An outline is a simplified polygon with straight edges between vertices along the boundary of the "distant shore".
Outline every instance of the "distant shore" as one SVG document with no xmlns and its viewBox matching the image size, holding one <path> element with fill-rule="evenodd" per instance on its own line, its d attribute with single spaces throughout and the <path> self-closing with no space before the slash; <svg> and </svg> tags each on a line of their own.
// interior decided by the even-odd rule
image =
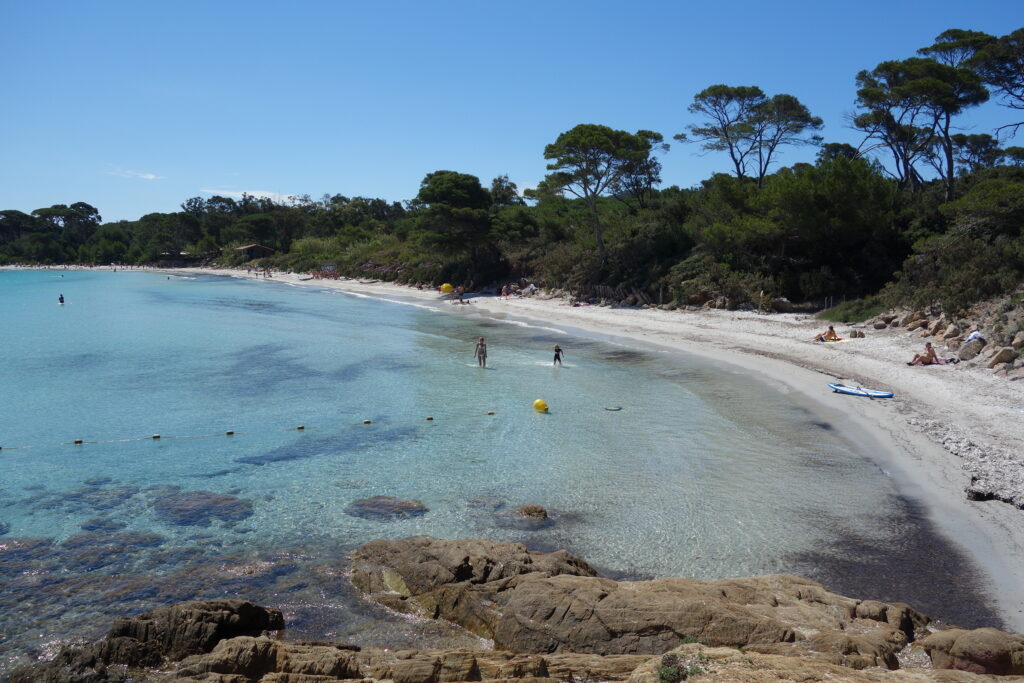
<svg viewBox="0 0 1024 683">
<path fill-rule="evenodd" d="M 522 319 L 679 351 L 734 366 L 776 386 L 780 392 L 823 413 L 844 417 L 849 429 L 843 436 L 861 445 L 898 484 L 899 489 L 922 504 L 935 528 L 961 546 L 987 576 L 990 594 L 1008 629 L 1024 632 L 1024 511 L 1002 501 L 970 501 L 965 493 L 972 472 L 1005 477 L 1009 486 L 1024 480 L 1024 411 L 1024 383 L 997 377 L 981 362 L 942 366 L 906 366 L 906 362 L 923 347 L 924 340 L 900 327 L 880 331 L 857 325 L 867 336 L 840 344 L 818 344 L 810 339 L 828 325 L 810 316 L 702 309 L 673 311 L 571 305 L 568 301 L 539 294 L 528 298 L 502 299 L 496 296 L 468 294 L 469 305 L 450 305 L 446 296 L 432 290 L 366 280 L 321 280 L 298 274 L 274 272 L 270 279 L 244 269 L 192 268 L 158 272 L 217 275 L 342 291 L 388 299 L 414 300 L 456 315 Z M 835 394 L 825 385 L 832 380 L 895 392 L 894 399 L 874 400 Z M 839 335 L 846 338 L 852 326 L 836 325 Z M 990 465 L 999 456 L 1000 468 Z"/>
</svg>

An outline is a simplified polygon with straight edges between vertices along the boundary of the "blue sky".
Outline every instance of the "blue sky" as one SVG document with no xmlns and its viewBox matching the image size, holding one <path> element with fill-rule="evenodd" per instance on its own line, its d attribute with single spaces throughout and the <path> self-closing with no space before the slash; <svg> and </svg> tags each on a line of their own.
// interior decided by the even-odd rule
<svg viewBox="0 0 1024 683">
<path fill-rule="evenodd" d="M 379 2 L 189 2 L 0 0 L 0 83 L 0 209 L 30 210 L 59 203 L 89 202 L 109 221 L 174 210 L 188 197 L 250 193 L 366 196 L 398 201 L 415 196 L 423 176 L 439 168 L 474 174 L 485 184 L 505 173 L 521 188 L 533 186 L 545 175 L 544 146 L 577 123 L 597 123 L 628 130 L 651 129 L 670 137 L 697 120 L 686 111 L 695 94 L 711 84 L 758 85 L 768 94 L 792 93 L 824 120 L 826 141 L 860 142 L 844 118 L 853 110 L 855 73 L 889 59 L 908 58 L 947 28 L 967 28 L 1002 36 L 1024 24 L 1021 0 L 863 0 L 859 2 L 619 2 L 591 1 L 494 3 L 461 1 Z M 663 160 L 664 185 L 692 186 L 713 173 L 731 170 L 726 156 L 700 155 L 697 146 L 675 143 Z M 989 132 L 996 125 L 1019 119 L 1011 110 L 988 104 L 963 120 L 971 132 Z M 786 150 L 782 164 L 813 159 L 814 150 Z"/>
</svg>

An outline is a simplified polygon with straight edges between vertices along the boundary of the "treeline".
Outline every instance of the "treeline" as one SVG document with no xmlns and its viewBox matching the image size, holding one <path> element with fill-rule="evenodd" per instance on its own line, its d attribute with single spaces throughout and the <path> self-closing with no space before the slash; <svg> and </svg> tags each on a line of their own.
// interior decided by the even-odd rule
<svg viewBox="0 0 1024 683">
<path fill-rule="evenodd" d="M 755 86 L 714 85 L 697 94 L 689 111 L 698 118 L 674 139 L 728 157 L 731 168 L 690 189 L 662 188 L 660 156 L 670 149 L 661 134 L 643 129 L 634 133 L 585 123 L 565 132 L 543 150 L 550 172 L 536 188 L 523 193 L 503 175 L 485 187 L 476 176 L 441 169 L 425 176 L 414 199 L 401 203 L 347 196 L 295 197 L 283 203 L 253 196 L 188 199 L 177 213 L 151 213 L 135 221 L 103 223 L 97 209 L 83 202 L 32 211 L 0 211 L 0 261 L 10 263 L 177 263 L 189 258 L 237 266 L 249 257 L 237 247 L 255 243 L 275 250 L 260 265 L 304 271 L 329 267 L 342 274 L 435 284 L 445 281 L 481 286 L 524 277 L 586 296 L 611 291 L 634 294 L 652 301 L 770 306 L 784 298 L 794 302 L 868 299 L 863 305 L 934 304 L 956 312 L 976 301 L 1014 291 L 1024 283 L 1024 148 L 999 144 L 1024 124 L 1011 122 L 990 133 L 958 133 L 958 116 L 992 97 L 1015 113 L 1024 110 L 1024 28 L 1001 37 L 953 28 L 910 59 L 884 62 L 857 75 L 855 127 L 865 133 L 861 146 L 824 142 L 819 133 L 824 123 L 791 94 L 768 95 Z M 818 147 L 817 160 L 774 170 L 781 150 L 798 144 Z"/>
</svg>

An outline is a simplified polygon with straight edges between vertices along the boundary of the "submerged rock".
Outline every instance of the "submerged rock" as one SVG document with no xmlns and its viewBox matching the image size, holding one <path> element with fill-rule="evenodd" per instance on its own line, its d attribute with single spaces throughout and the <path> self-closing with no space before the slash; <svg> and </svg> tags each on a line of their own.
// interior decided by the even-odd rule
<svg viewBox="0 0 1024 683">
<path fill-rule="evenodd" d="M 520 515 L 524 517 L 541 520 L 545 520 L 549 517 L 546 509 L 539 505 L 533 504 L 529 504 L 520 507 L 515 511 Z"/>
<path fill-rule="evenodd" d="M 427 507 L 419 501 L 408 499 L 399 499 L 387 496 L 375 496 L 371 498 L 356 500 L 344 509 L 346 513 L 353 516 L 371 520 L 384 521 L 413 517 L 422 515 L 429 511 Z"/>
<path fill-rule="evenodd" d="M 213 493 L 208 491 L 188 491 L 173 490 L 160 493 L 153 504 L 153 510 L 163 519 L 177 526 L 208 526 L 215 518 L 227 523 L 238 522 L 253 515 L 253 506 L 251 501 L 230 495 Z"/>
</svg>

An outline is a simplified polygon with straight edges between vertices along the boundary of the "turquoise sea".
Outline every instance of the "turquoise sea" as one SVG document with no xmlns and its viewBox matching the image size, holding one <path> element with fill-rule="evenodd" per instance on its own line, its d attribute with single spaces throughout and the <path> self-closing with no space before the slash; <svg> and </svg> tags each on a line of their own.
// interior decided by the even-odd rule
<svg viewBox="0 0 1024 683">
<path fill-rule="evenodd" d="M 113 617 L 184 599 L 237 595 L 285 611 L 289 636 L 397 646 L 469 644 L 472 639 L 443 627 L 394 616 L 357 597 L 345 578 L 347 552 L 372 539 L 424 535 L 515 540 L 540 549 L 568 548 L 612 578 L 687 576 L 710 578 L 782 572 L 808 575 L 834 590 L 861 597 L 905 601 L 933 615 L 967 626 L 998 623 L 967 558 L 933 531 L 917 503 L 904 497 L 876 461 L 840 436 L 835 424 L 756 377 L 702 359 L 512 320 L 493 320 L 442 304 L 400 303 L 266 281 L 142 272 L 52 270 L 0 271 L 0 676 L 14 664 L 47 655 L 68 638 L 101 636 Z M 421 501 L 425 514 L 393 519 L 360 517 L 350 505 L 376 495 Z M 530 525 L 513 512 L 527 503 L 541 504 L 551 513 L 548 523 Z M 480 335 L 489 341 L 489 369 L 478 369 L 471 354 Z M 565 349 L 565 367 L 551 366 L 555 343 Z M 543 415 L 530 406 L 543 397 L 552 409 Z"/>
</svg>

